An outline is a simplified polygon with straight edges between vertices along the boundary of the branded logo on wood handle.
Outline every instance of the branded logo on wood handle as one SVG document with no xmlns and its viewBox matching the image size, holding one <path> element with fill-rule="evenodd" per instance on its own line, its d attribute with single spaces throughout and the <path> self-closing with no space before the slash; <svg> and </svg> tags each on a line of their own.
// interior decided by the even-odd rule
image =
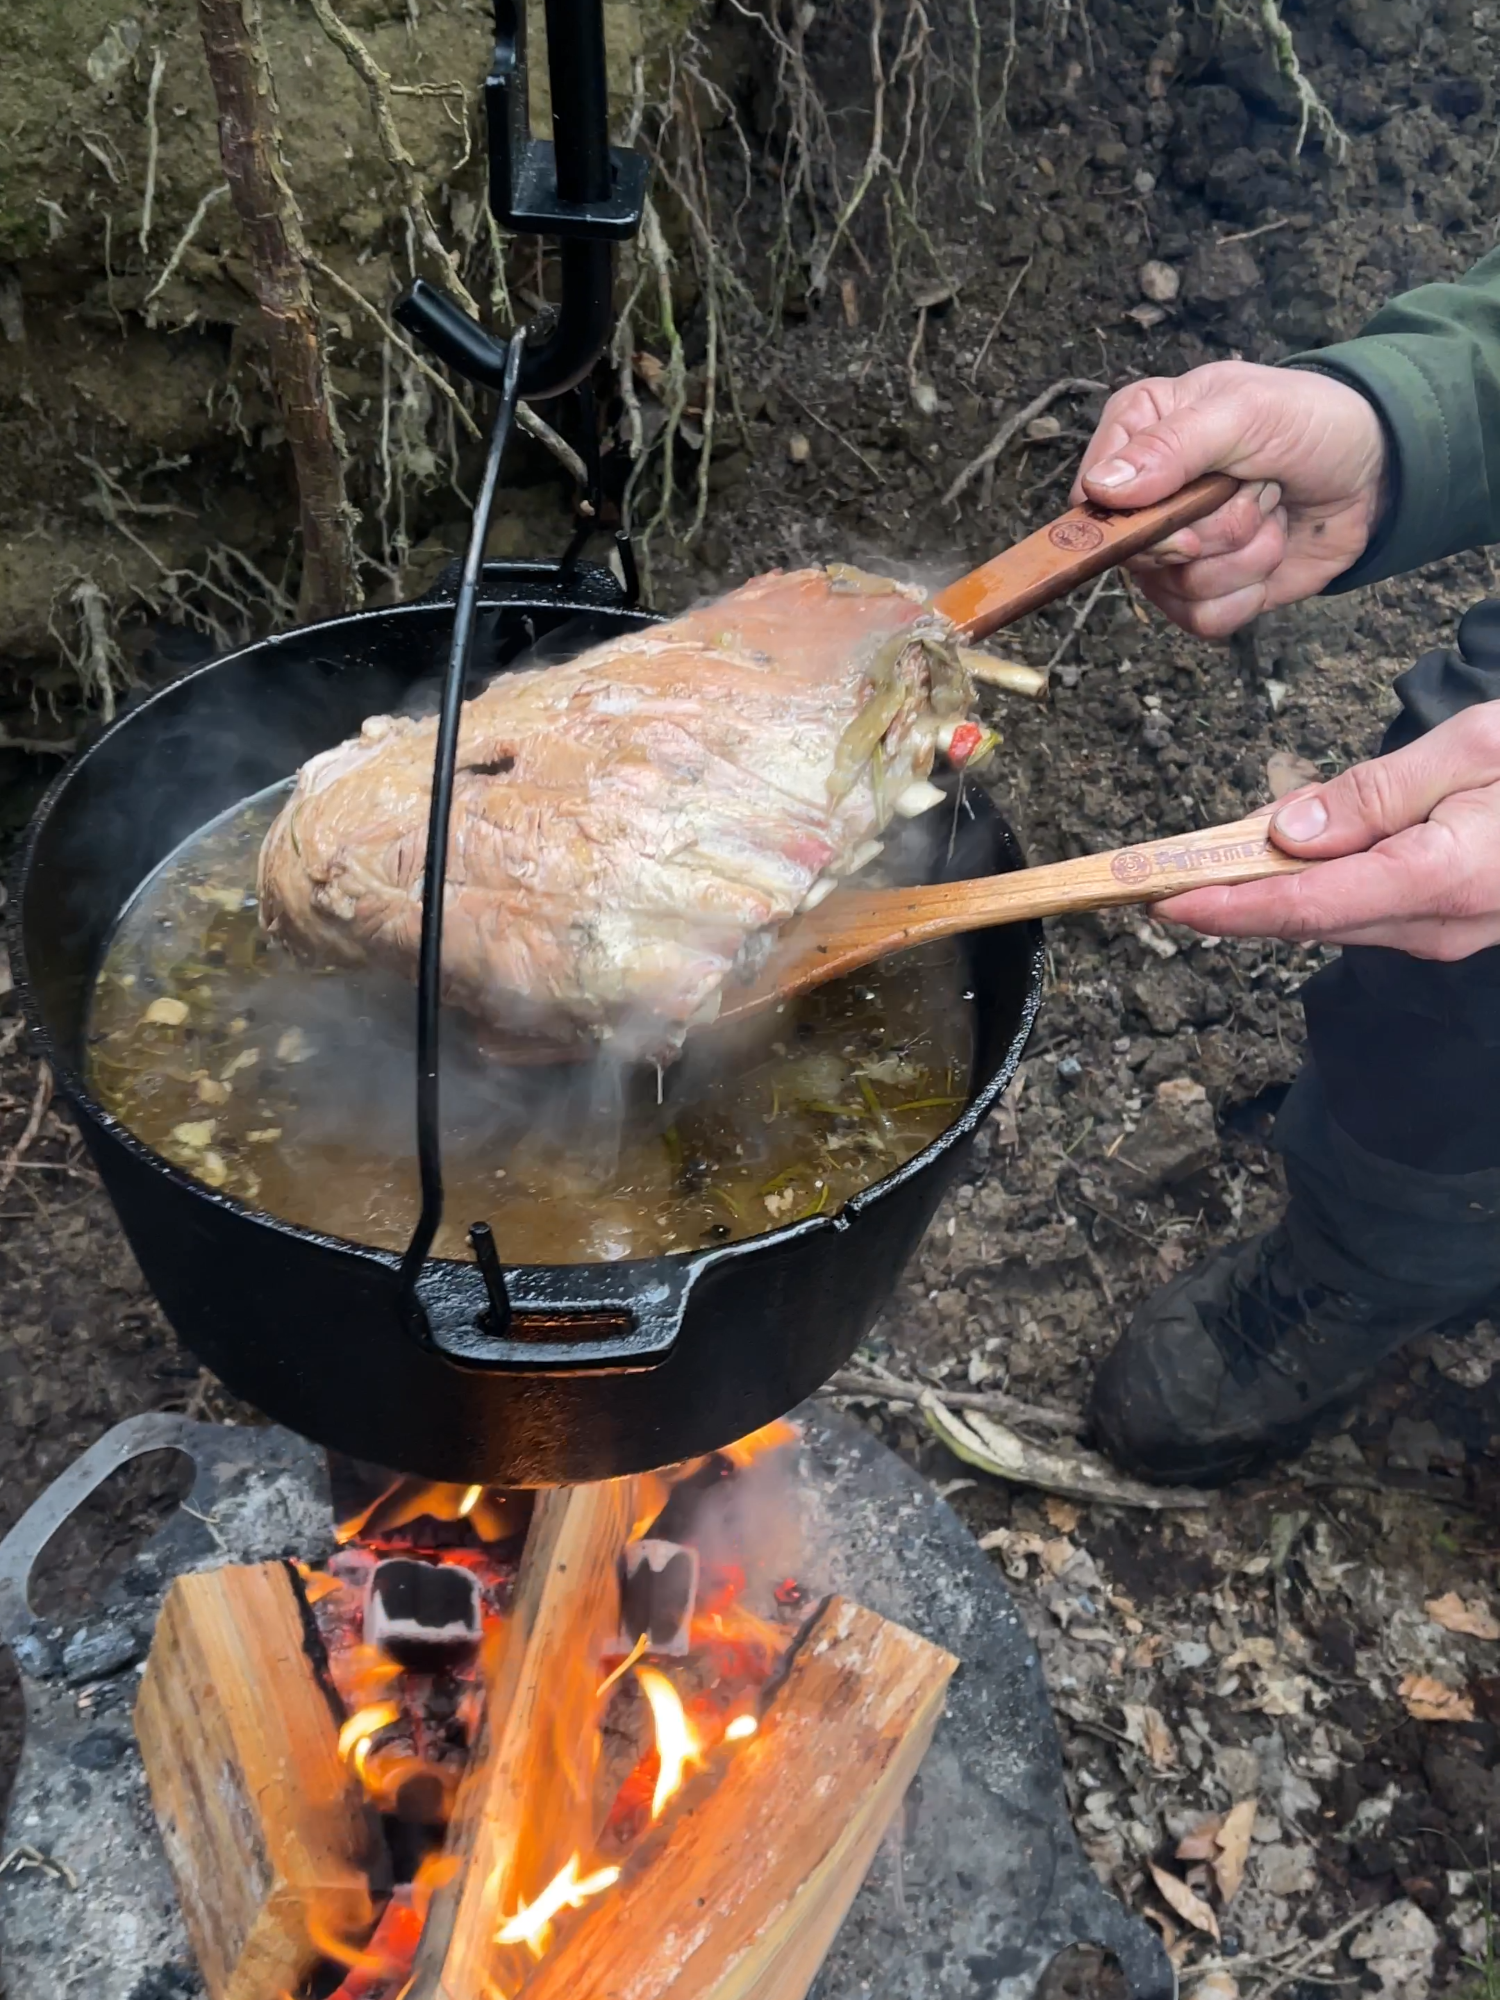
<svg viewBox="0 0 1500 2000">
<path fill-rule="evenodd" d="M 1119 851 L 1111 860 L 1111 872 L 1118 881 L 1127 884 L 1139 883 L 1154 874 L 1189 874 L 1207 869 L 1257 861 L 1263 857 L 1267 848 L 1266 840 L 1251 838 L 1225 842 L 1209 847 L 1163 846 L 1149 852 L 1137 848 Z"/>
<path fill-rule="evenodd" d="M 1095 523 L 1086 519 L 1063 519 L 1052 525 L 1048 532 L 1049 539 L 1057 547 L 1070 553 L 1087 553 L 1100 547 L 1105 539 L 1104 530 Z"/>
<path fill-rule="evenodd" d="M 1150 856 L 1138 849 L 1128 849 L 1117 853 L 1111 861 L 1111 872 L 1118 881 L 1127 884 L 1143 881 L 1153 873 L 1153 866 Z"/>
</svg>

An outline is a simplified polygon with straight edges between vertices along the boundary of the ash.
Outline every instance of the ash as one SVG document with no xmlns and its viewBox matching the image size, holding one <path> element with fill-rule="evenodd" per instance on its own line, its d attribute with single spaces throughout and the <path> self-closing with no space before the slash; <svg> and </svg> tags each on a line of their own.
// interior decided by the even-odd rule
<svg viewBox="0 0 1500 2000">
<path fill-rule="evenodd" d="M 18 1606 L 3 1631 L 21 1670 L 26 1710 L 26 1740 L 7 1818 L 0 1881 L 0 1959 L 9 2000 L 193 2000 L 204 1992 L 180 1917 L 132 1729 L 133 1704 L 162 1597 L 175 1575 L 228 1563 L 253 1563 L 294 1555 L 317 1561 L 333 1548 L 332 1511 L 320 1452 L 284 1431 L 211 1426 L 173 1418 L 146 1418 L 118 1426 L 93 1451 L 120 1445 L 99 1476 L 139 1451 L 174 1442 L 193 1457 L 198 1473 L 189 1499 L 77 1628 L 46 1626 L 24 1610 L 25 1557 L 14 1554 L 29 1515 L 0 1549 L 0 1605 Z M 130 1449 L 126 1435 L 147 1427 L 146 1441 Z"/>
<path fill-rule="evenodd" d="M 810 1406 L 797 1415 L 803 1431 L 797 1491 L 798 1573 L 809 1599 L 835 1589 L 951 1648 L 963 1662 L 932 1750 L 814 1988 L 815 2000 L 975 2000 L 1029 2000 L 1045 1967 L 1068 1944 L 1088 1939 L 1116 1952 L 1139 2000 L 1168 2000 L 1172 1978 L 1154 1937 L 1101 1889 L 1068 1824 L 1059 1751 L 1034 1648 L 1002 1583 L 947 1505 L 869 1432 L 833 1410 Z M 0 1955 L 10 2000 L 196 2000 L 203 1990 L 179 1916 L 131 1728 L 131 1708 L 162 1595 L 174 1575 L 222 1563 L 324 1557 L 332 1548 L 332 1513 L 321 1454 L 282 1430 L 240 1430 L 157 1417 L 118 1427 L 94 1451 L 110 1457 L 97 1478 L 135 1452 L 175 1441 L 196 1460 L 194 1493 L 78 1629 L 45 1627 L 25 1612 L 20 1529 L 0 1552 L 0 1604 L 22 1605 L 5 1630 L 23 1674 L 28 1734 L 8 1816 L 0 1888 Z M 153 1425 L 145 1444 L 124 1436 Z"/>
</svg>

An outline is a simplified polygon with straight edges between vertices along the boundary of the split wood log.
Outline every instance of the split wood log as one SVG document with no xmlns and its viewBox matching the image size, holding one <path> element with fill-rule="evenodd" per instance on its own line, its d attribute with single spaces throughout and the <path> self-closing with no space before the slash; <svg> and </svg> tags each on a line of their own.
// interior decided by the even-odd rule
<svg viewBox="0 0 1500 2000">
<path fill-rule="evenodd" d="M 346 493 L 344 446 L 333 403 L 318 314 L 307 271 L 308 254 L 301 216 L 284 167 L 274 83 L 261 25 L 259 0 L 197 0 L 200 28 L 219 117 L 220 151 L 230 194 L 242 228 L 267 347 L 270 376 L 284 422 L 299 490 L 303 560 L 298 612 L 305 619 L 325 618 L 358 607 L 362 599 L 354 534 L 357 515 Z"/>
<path fill-rule="evenodd" d="M 636 1846 L 614 1888 L 574 1919 L 523 1986 L 521 2000 L 793 2000 L 803 2000 L 932 1737 L 957 1660 L 930 1642 L 845 1600 L 830 1599 L 799 1639 L 754 1738 L 715 1758 L 656 1831 Z"/>
<path fill-rule="evenodd" d="M 295 1990 L 323 1955 L 318 1941 L 328 1936 L 364 1938 L 374 1918 L 365 1870 L 371 1839 L 364 1806 L 339 1754 L 336 1714 L 309 1658 L 301 1605 L 286 1566 L 270 1563 L 190 1574 L 175 1580 L 163 1604 L 136 1707 L 135 1725 L 154 1806 L 186 1924 L 211 2000 L 261 2000 Z"/>
<path fill-rule="evenodd" d="M 539 1498 L 528 1534 L 503 1652 L 489 1676 L 485 1720 L 455 1806 L 445 1852 L 456 1873 L 434 1895 L 406 2000 L 470 2000 L 487 1991 L 496 1930 L 525 1901 L 530 1903 L 575 1853 L 586 1853 L 593 1839 L 594 1777 L 600 1742 L 600 1662 L 620 1631 L 620 1558 L 635 1523 L 636 1481 L 627 1479 L 547 1491 Z"/>
</svg>

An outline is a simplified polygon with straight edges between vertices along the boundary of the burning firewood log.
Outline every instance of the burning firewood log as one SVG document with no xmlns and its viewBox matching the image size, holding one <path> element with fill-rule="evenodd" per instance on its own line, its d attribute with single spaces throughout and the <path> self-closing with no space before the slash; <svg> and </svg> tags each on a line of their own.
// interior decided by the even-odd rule
<svg viewBox="0 0 1500 2000">
<path fill-rule="evenodd" d="M 630 1967 L 630 1993 L 656 2000 L 802 2000 L 852 1901 L 882 1836 L 931 1740 L 957 1660 L 930 1642 L 845 1600 L 830 1599 L 802 1633 L 753 1737 L 700 1774 L 669 1817 L 634 1849 L 610 1893 L 591 1904 L 545 1955 L 522 1989 L 523 2000 L 584 2000 L 618 1991 L 618 1969 Z"/>
<path fill-rule="evenodd" d="M 285 1565 L 270 1563 L 178 1577 L 165 1600 L 134 1715 L 155 1811 L 188 1929 L 211 2000 L 267 2000 L 296 1989 L 321 1958 L 327 1935 L 366 1935 L 374 1916 L 366 1869 L 372 1855 L 371 1830 L 338 1748 L 339 1722 L 308 1654 L 301 1606 Z"/>
<path fill-rule="evenodd" d="M 601 1661 L 620 1624 L 620 1559 L 634 1524 L 635 1481 L 623 1480 L 550 1491 L 540 1498 L 531 1524 L 502 1658 L 491 1678 L 485 1723 L 457 1802 L 446 1849 L 457 1873 L 434 1895 L 407 2000 L 464 2000 L 483 1991 L 503 1913 L 533 1899 L 591 1840 Z"/>
</svg>

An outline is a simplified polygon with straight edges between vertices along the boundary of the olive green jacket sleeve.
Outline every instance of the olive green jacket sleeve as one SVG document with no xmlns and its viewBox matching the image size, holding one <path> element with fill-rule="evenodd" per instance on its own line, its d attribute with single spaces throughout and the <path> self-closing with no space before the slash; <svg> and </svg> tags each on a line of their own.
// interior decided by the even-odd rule
<svg viewBox="0 0 1500 2000">
<path fill-rule="evenodd" d="M 1426 284 L 1387 303 L 1357 338 L 1290 358 L 1287 365 L 1313 368 L 1344 380 L 1367 396 L 1381 414 L 1391 452 L 1388 504 L 1372 542 L 1358 562 L 1330 587 L 1340 592 L 1406 572 L 1461 550 L 1500 541 L 1500 250 L 1495 250 L 1458 282 Z"/>
</svg>

